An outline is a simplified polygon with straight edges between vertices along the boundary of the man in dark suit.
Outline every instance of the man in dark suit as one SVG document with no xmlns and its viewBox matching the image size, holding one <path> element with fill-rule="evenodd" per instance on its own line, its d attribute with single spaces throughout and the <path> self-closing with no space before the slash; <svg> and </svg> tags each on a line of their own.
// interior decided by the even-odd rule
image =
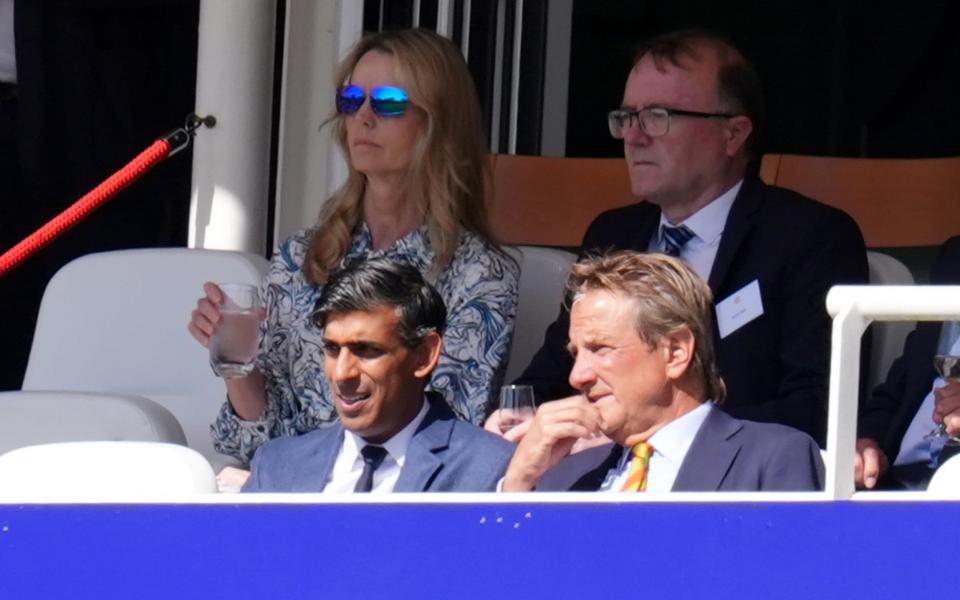
<svg viewBox="0 0 960 600">
<path fill-rule="evenodd" d="M 747 173 L 762 119 L 762 98 L 758 77 L 752 65 L 726 41 L 702 32 L 690 31 L 664 35 L 643 45 L 628 77 L 621 107 L 608 115 L 611 134 L 623 140 L 633 193 L 641 203 L 603 213 L 588 228 L 581 247 L 581 257 L 612 249 L 667 252 L 686 261 L 711 287 L 716 303 L 716 345 L 720 370 L 729 387 L 725 410 L 738 418 L 786 424 L 806 432 L 822 443 L 825 435 L 827 387 L 830 346 L 830 320 L 823 303 L 828 289 L 838 283 L 866 283 L 868 274 L 864 242 L 858 227 L 847 214 L 786 190 L 770 187 Z M 565 349 L 569 314 L 562 308 L 558 319 L 548 328 L 543 345 L 516 383 L 533 384 L 540 402 L 570 395 L 566 379 L 571 363 Z M 487 429 L 495 430 L 495 415 Z"/>
<path fill-rule="evenodd" d="M 541 405 L 533 420 L 519 426 L 526 429 L 502 483 L 502 491 L 557 490 L 644 491 L 797 491 L 822 489 L 823 466 L 817 446 L 808 435 L 785 426 L 736 420 L 713 407 L 724 399 L 725 387 L 714 362 L 710 314 L 712 297 L 706 283 L 680 260 L 660 254 L 623 251 L 580 261 L 573 268 L 568 287 L 571 297 L 569 346 L 574 362 L 568 381 L 581 395 Z M 571 454 L 579 439 L 602 433 L 615 443 Z"/>
<path fill-rule="evenodd" d="M 424 392 L 430 374 L 438 361 L 446 313 L 442 298 L 415 267 L 380 258 L 358 262 L 334 274 L 324 287 L 313 319 L 323 331 L 324 368 L 340 420 L 335 425 L 296 437 L 278 438 L 260 447 L 253 458 L 250 476 L 242 491 L 271 492 L 345 492 L 482 491 L 494 489 L 512 455 L 513 445 L 469 423 L 457 420 L 440 395 Z"/>
<path fill-rule="evenodd" d="M 876 387 L 859 418 L 855 478 L 857 486 L 863 488 L 886 487 L 916 489 L 925 489 L 933 473 L 930 440 L 923 437 L 942 422 L 950 435 L 960 435 L 960 382 L 944 385 L 934 368 L 933 362 L 941 326 L 940 322 L 920 322 L 905 340 L 903 353 L 892 365 L 885 381 Z M 953 237 L 944 244 L 931 272 L 930 283 L 940 285 L 960 285 L 960 237 Z"/>
</svg>

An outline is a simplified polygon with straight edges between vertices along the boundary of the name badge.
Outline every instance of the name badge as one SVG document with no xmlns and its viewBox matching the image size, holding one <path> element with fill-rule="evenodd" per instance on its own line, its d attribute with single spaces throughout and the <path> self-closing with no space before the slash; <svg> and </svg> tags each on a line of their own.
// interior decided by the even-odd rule
<svg viewBox="0 0 960 600">
<path fill-rule="evenodd" d="M 754 280 L 716 305 L 715 307 L 720 337 L 722 339 L 757 318 L 763 315 L 763 308 L 758 279 Z"/>
</svg>

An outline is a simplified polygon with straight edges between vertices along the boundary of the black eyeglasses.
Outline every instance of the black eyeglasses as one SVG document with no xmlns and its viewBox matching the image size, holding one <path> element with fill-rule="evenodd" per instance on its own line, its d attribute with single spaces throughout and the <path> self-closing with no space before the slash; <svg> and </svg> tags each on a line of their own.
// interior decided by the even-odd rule
<svg viewBox="0 0 960 600">
<path fill-rule="evenodd" d="M 625 129 L 634 123 L 639 123 L 644 133 L 651 137 L 659 137 L 668 133 L 672 116 L 681 116 L 703 118 L 730 118 L 737 115 L 726 113 L 711 113 L 674 109 L 662 107 L 648 107 L 636 111 L 616 110 L 608 112 L 608 125 L 611 135 L 617 139 L 623 139 Z"/>
<path fill-rule="evenodd" d="M 369 95 L 373 112 L 380 117 L 393 117 L 403 115 L 406 111 L 409 104 L 409 99 L 405 91 L 400 88 L 391 86 L 380 86 L 371 89 Z M 362 106 L 368 94 L 362 87 L 355 85 L 347 85 L 339 89 L 336 99 L 336 106 L 338 113 L 348 115 L 356 113 Z"/>
</svg>

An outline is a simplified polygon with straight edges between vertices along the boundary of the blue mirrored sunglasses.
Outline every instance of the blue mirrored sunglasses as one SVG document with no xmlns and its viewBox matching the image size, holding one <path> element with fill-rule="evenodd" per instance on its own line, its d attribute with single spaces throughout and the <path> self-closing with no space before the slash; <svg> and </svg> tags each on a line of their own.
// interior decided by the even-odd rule
<svg viewBox="0 0 960 600">
<path fill-rule="evenodd" d="M 374 87 L 370 92 L 371 108 L 375 114 L 382 117 L 400 116 L 405 113 L 409 104 L 409 100 L 405 91 L 397 87 L 389 86 Z M 338 113 L 347 115 L 356 113 L 364 103 L 367 95 L 362 87 L 355 85 L 348 85 L 340 88 L 336 98 L 336 105 Z"/>
</svg>

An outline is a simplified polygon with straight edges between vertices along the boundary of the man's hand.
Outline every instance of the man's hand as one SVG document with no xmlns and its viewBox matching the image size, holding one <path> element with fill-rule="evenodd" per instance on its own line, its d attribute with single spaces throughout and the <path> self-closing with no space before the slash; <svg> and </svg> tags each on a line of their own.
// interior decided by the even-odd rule
<svg viewBox="0 0 960 600">
<path fill-rule="evenodd" d="M 507 470 L 502 488 L 504 492 L 515 491 L 529 491 L 533 489 L 543 474 L 571 452 L 572 448 L 579 438 L 584 438 L 600 433 L 601 418 L 597 409 L 580 395 L 547 403 L 540 406 L 526 433 L 522 438 Z"/>
<path fill-rule="evenodd" d="M 889 466 L 888 459 L 875 440 L 868 438 L 859 438 L 856 443 L 855 472 L 855 484 L 858 489 L 872 489 L 876 484 L 878 480 L 887 470 Z"/>
<path fill-rule="evenodd" d="M 484 424 L 484 429 L 489 432 L 502 437 L 508 441 L 513 443 L 517 443 L 521 440 L 528 430 L 533 419 L 524 421 L 505 431 L 503 431 L 500 424 L 501 410 L 498 409 L 492 412 Z"/>
<path fill-rule="evenodd" d="M 933 418 L 935 422 L 944 424 L 948 435 L 955 436 L 960 435 L 960 381 L 950 381 L 946 386 L 934 390 L 935 404 Z"/>
<path fill-rule="evenodd" d="M 517 425 L 504 432 L 500 424 L 501 410 L 497 409 L 491 413 L 484 424 L 484 429 L 489 432 L 496 434 L 513 443 L 519 443 L 527 433 L 532 423 L 532 418 Z M 571 398 L 578 398 L 581 396 L 571 396 L 563 400 Z M 554 402 L 550 402 L 540 406 L 545 406 Z"/>
<path fill-rule="evenodd" d="M 216 477 L 217 485 L 219 493 L 239 493 L 244 484 L 250 476 L 250 471 L 228 466 L 223 469 Z"/>
</svg>

